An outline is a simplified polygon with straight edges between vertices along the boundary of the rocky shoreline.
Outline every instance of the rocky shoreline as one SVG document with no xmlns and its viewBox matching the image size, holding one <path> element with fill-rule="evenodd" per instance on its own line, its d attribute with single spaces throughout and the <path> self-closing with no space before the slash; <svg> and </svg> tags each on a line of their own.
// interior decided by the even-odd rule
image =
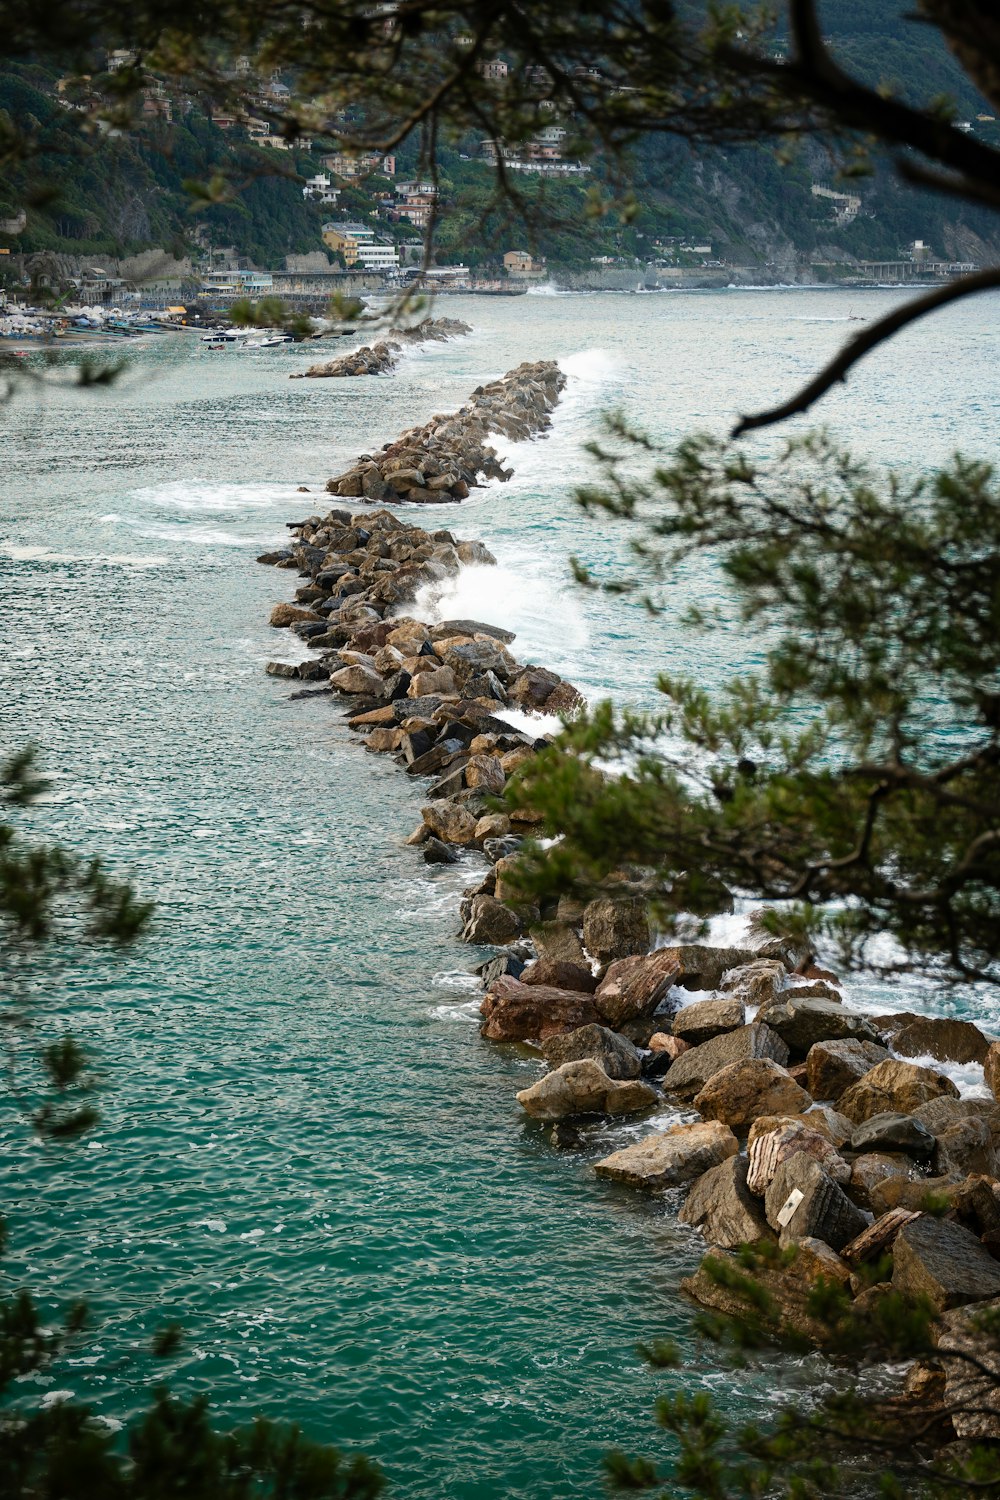
<svg viewBox="0 0 1000 1500">
<path fill-rule="evenodd" d="M 392 755 L 404 772 L 427 785 L 421 823 L 408 839 L 428 862 L 453 862 L 459 849 L 482 851 L 484 871 L 461 902 L 461 940 L 494 950 L 483 966 L 482 1035 L 491 1042 L 531 1047 L 544 1072 L 516 1097 L 529 1117 L 552 1125 L 553 1145 L 573 1148 L 581 1121 L 672 1112 L 674 1122 L 596 1161 L 596 1174 L 631 1191 L 687 1190 L 679 1217 L 713 1247 L 683 1289 L 694 1301 L 726 1314 L 752 1311 L 737 1284 L 735 1251 L 749 1242 L 765 1254 L 757 1277 L 772 1298 L 779 1326 L 823 1343 L 826 1330 L 808 1311 L 818 1284 L 840 1289 L 860 1327 L 890 1292 L 926 1297 L 935 1310 L 942 1349 L 970 1338 L 969 1315 L 1000 1303 L 1000 1043 L 970 1023 L 911 1014 L 866 1015 L 845 1003 L 839 981 L 793 943 L 752 928 L 739 948 L 695 944 L 654 947 L 654 916 L 645 872 L 628 870 L 586 905 L 565 899 L 545 911 L 521 904 L 512 883 L 520 842 L 537 827 L 538 814 L 496 801 L 547 740 L 503 717 L 507 711 L 570 715 L 584 702 L 575 688 L 541 666 L 517 661 L 511 631 L 472 619 L 431 623 L 406 612 L 423 586 L 493 559 L 482 542 L 408 524 L 383 508 L 354 514 L 337 508 L 293 524 L 290 546 L 259 558 L 303 576 L 294 603 L 275 605 L 270 623 L 296 633 L 318 656 L 299 665 L 269 663 L 270 674 L 316 684 L 349 700 L 349 722 L 369 751 Z M 459 499 L 458 482 L 492 473 L 483 462 L 485 439 L 506 412 L 518 437 L 544 432 L 565 380 L 553 366 L 525 365 L 477 393 L 453 418 L 435 417 L 327 485 L 332 494 L 408 500 L 421 487 L 429 500 Z M 953 1406 L 953 1381 L 970 1377 L 952 1362 L 911 1371 L 913 1386 Z M 991 1098 L 963 1098 L 947 1073 L 913 1058 L 982 1067 Z M 996 1396 L 972 1429 L 953 1419 L 956 1436 L 1000 1436 Z M 435 466 L 450 482 L 431 490 Z"/>
<path fill-rule="evenodd" d="M 411 328 L 391 328 L 384 339 L 371 346 L 364 346 L 344 356 L 290 375 L 289 379 L 316 378 L 339 378 L 392 373 L 399 361 L 404 346 L 431 341 L 442 342 L 471 333 L 472 327 L 461 320 L 446 318 L 428 318 Z"/>
</svg>

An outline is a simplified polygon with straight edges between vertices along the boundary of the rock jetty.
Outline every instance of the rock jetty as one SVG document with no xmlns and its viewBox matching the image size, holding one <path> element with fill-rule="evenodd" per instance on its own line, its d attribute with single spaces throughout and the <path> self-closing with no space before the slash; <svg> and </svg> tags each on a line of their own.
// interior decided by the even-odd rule
<svg viewBox="0 0 1000 1500">
<path fill-rule="evenodd" d="M 362 454 L 350 469 L 327 482 L 327 492 L 338 497 L 380 503 L 405 501 L 437 504 L 466 499 L 472 489 L 491 479 L 508 480 L 513 471 L 505 466 L 488 439 L 497 434 L 516 442 L 537 437 L 547 430 L 566 379 L 555 362 L 524 363 L 495 382 L 477 388 L 468 402 L 452 415 L 436 415 L 421 427 L 410 429 L 376 455 Z"/>
<path fill-rule="evenodd" d="M 543 1065 L 539 1077 L 516 1095 L 527 1117 L 551 1129 L 553 1146 L 577 1146 L 580 1126 L 649 1115 L 650 1132 L 595 1162 L 594 1171 L 623 1190 L 686 1192 L 679 1218 L 711 1246 L 698 1272 L 681 1283 L 689 1298 L 724 1314 L 753 1317 L 758 1309 L 739 1288 L 748 1243 L 760 1257 L 755 1278 L 772 1300 L 775 1327 L 824 1342 L 830 1330 L 809 1311 L 817 1284 L 840 1289 L 852 1316 L 863 1326 L 879 1299 L 894 1291 L 928 1298 L 940 1317 L 941 1349 L 970 1340 L 965 1310 L 1000 1308 L 1000 1043 L 969 1022 L 900 1014 L 867 1016 L 846 1003 L 836 975 L 816 967 L 804 947 L 751 924 L 740 947 L 688 944 L 653 947 L 653 872 L 623 868 L 592 900 L 531 907 L 517 891 L 518 849 L 539 816 L 502 793 L 548 741 L 503 717 L 511 708 L 569 715 L 583 703 L 578 691 L 546 668 L 517 660 L 510 630 L 473 619 L 431 623 L 406 612 L 421 588 L 472 564 L 494 564 L 484 543 L 406 523 L 388 511 L 335 510 L 291 524 L 291 544 L 258 560 L 299 572 L 295 602 L 275 605 L 270 623 L 298 634 L 316 655 L 302 664 L 269 663 L 271 675 L 316 683 L 348 700 L 351 725 L 369 751 L 389 755 L 425 789 L 421 824 L 407 839 L 432 865 L 480 850 L 480 879 L 465 890 L 460 909 L 462 941 L 491 950 L 482 966 L 481 1035 L 492 1042 L 530 1046 Z M 504 408 L 530 431 L 541 429 L 562 385 L 554 365 L 526 365 L 476 394 L 454 418 L 434 418 L 329 485 L 409 499 L 396 464 L 420 464 L 424 487 L 439 464 L 461 481 Z M 991 1098 L 962 1098 L 949 1075 L 929 1062 L 981 1063 Z M 911 1378 L 945 1388 L 945 1372 L 918 1365 Z M 1000 1405 L 988 1415 L 988 1436 L 1000 1438 Z"/>
<path fill-rule="evenodd" d="M 364 346 L 350 353 L 325 363 L 313 365 L 307 371 L 294 373 L 288 378 L 340 378 L 390 373 L 397 366 L 404 345 L 433 341 L 439 342 L 471 333 L 472 327 L 461 320 L 446 318 L 433 319 L 428 318 L 411 328 L 391 328 L 385 338 L 372 346 Z"/>
</svg>

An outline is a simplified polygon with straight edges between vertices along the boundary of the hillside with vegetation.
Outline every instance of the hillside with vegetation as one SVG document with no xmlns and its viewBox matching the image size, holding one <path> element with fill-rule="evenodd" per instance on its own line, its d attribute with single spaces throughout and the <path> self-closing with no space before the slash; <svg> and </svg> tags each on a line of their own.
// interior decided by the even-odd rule
<svg viewBox="0 0 1000 1500">
<path fill-rule="evenodd" d="M 595 157 L 588 175 L 565 177 L 518 173 L 519 207 L 499 199 L 495 167 L 480 157 L 481 138 L 472 133 L 439 148 L 439 207 L 434 250 L 439 263 L 460 261 L 476 269 L 496 269 L 501 250 L 523 244 L 555 270 L 590 270 L 594 262 L 700 264 L 693 247 L 711 246 L 711 260 L 795 276 L 830 277 L 859 260 L 895 259 L 914 240 L 923 239 L 939 257 L 976 261 L 997 249 L 987 211 L 909 190 L 876 162 L 869 174 L 840 182 L 832 158 L 811 147 L 779 161 L 769 145 L 693 151 L 684 140 L 664 134 L 647 136 L 635 149 L 622 181 Z M 258 146 L 238 123 L 222 129 L 194 98 L 168 98 L 168 108 L 139 117 L 134 129 L 100 137 L 99 152 L 81 155 L 71 112 L 81 101 L 51 67 L 0 68 L 0 121 L 30 122 L 41 150 L 0 180 L 0 250 L 118 258 L 152 248 L 202 259 L 212 246 L 228 246 L 263 270 L 281 269 L 287 257 L 322 250 L 322 224 L 333 216 L 376 220 L 375 193 L 392 187 L 382 176 L 341 185 L 336 211 L 303 197 L 302 186 L 337 143 L 314 139 L 302 150 Z M 898 0 L 824 0 L 821 22 L 842 62 L 868 79 L 914 100 L 939 99 L 978 136 L 996 140 L 999 128 L 936 32 L 908 18 Z M 861 209 L 848 221 L 830 198 L 814 196 L 814 184 L 858 194 Z M 412 253 L 422 237 L 406 220 L 379 229 Z M 397 176 L 419 175 L 418 146 L 411 140 L 397 150 Z M 92 92 L 114 91 L 113 74 L 85 80 Z M 627 215 L 617 211 L 623 190 L 635 200 Z M 787 43 L 779 26 L 772 45 L 779 55 Z"/>
</svg>

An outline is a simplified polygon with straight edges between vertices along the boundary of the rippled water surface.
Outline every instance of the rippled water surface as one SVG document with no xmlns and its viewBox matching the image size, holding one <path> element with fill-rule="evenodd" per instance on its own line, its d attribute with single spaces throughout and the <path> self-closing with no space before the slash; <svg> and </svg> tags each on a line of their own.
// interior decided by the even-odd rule
<svg viewBox="0 0 1000 1500">
<path fill-rule="evenodd" d="M 440 607 L 512 625 L 521 655 L 556 667 L 589 692 L 648 702 L 659 667 L 713 676 L 754 656 L 736 633 L 705 643 L 679 630 L 676 615 L 712 581 L 693 574 L 663 621 L 572 588 L 568 554 L 609 573 L 624 557 L 624 538 L 575 512 L 570 487 L 588 474 L 581 446 L 613 405 L 665 440 L 784 395 L 845 337 L 850 308 L 873 316 L 895 293 L 786 292 L 449 300 L 443 311 L 474 323 L 473 337 L 409 354 L 396 377 L 368 381 L 288 382 L 316 349 L 207 352 L 193 336 L 164 336 L 130 351 L 134 364 L 118 388 L 84 394 L 60 385 L 6 408 L 0 430 L 0 751 L 37 739 L 54 785 L 35 825 L 74 846 L 104 853 L 159 902 L 154 935 L 123 962 L 86 954 L 39 980 L 46 1026 L 71 1021 L 96 1042 L 107 1087 L 101 1128 L 73 1150 L 40 1152 L 6 1119 L 3 1188 L 13 1243 L 6 1270 L 52 1304 L 84 1294 L 93 1306 L 93 1335 L 55 1380 L 117 1422 L 139 1407 L 162 1370 L 146 1354 L 150 1333 L 176 1318 L 188 1337 L 166 1370 L 177 1392 L 205 1391 L 238 1417 L 263 1410 L 300 1419 L 312 1434 L 367 1447 L 406 1499 L 596 1496 L 603 1449 L 652 1445 L 651 1405 L 660 1386 L 634 1354 L 639 1338 L 686 1335 L 691 1319 L 675 1288 L 699 1250 L 666 1203 L 640 1199 L 594 1180 L 588 1165 L 624 1128 L 591 1140 L 583 1157 L 554 1153 L 543 1132 L 524 1123 L 512 1095 L 537 1072 L 531 1059 L 481 1042 L 475 1024 L 474 954 L 455 942 L 457 898 L 476 861 L 430 872 L 401 841 L 419 821 L 420 792 L 386 760 L 364 754 L 331 703 L 264 676 L 263 663 L 298 646 L 265 624 L 273 601 L 291 596 L 296 578 L 255 565 L 345 460 L 464 400 L 474 386 L 526 358 L 559 357 L 571 380 L 549 439 L 509 450 L 515 479 L 431 516 L 490 545 L 501 566 L 466 572 Z M 862 451 L 921 467 L 956 449 L 996 456 L 998 300 L 985 298 L 913 330 L 826 403 L 821 415 Z M 775 1371 L 735 1391 L 708 1366 L 692 1375 L 747 1405 L 767 1400 Z M 785 1385 L 820 1378 L 814 1368 L 778 1365 Z"/>
</svg>

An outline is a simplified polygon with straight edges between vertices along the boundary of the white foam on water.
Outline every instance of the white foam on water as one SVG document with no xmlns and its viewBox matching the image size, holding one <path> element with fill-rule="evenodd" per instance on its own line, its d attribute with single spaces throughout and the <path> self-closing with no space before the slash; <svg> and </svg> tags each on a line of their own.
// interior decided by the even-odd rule
<svg viewBox="0 0 1000 1500">
<path fill-rule="evenodd" d="M 6 556 L 15 561 L 42 562 L 55 564 L 96 563 L 107 565 L 149 568 L 162 566 L 164 560 L 160 557 L 143 554 L 127 554 L 99 553 L 93 554 L 56 552 L 43 546 L 26 546 L 0 541 L 0 556 Z"/>
<path fill-rule="evenodd" d="M 288 508 L 290 485 L 268 484 L 253 485 L 227 484 L 205 480 L 201 481 L 172 481 L 158 485 L 138 488 L 132 491 L 130 498 L 144 506 L 199 514 L 222 513 L 239 513 L 283 507 Z"/>
<path fill-rule="evenodd" d="M 985 1083 L 983 1066 L 975 1063 L 964 1064 L 941 1060 L 928 1054 L 924 1055 L 900 1057 L 900 1060 L 946 1075 L 956 1085 L 962 1098 L 993 1100 L 993 1094 Z M 898 1055 L 892 1051 L 893 1058 Z"/>
<path fill-rule="evenodd" d="M 542 558 L 526 557 L 524 566 L 512 567 L 503 564 L 466 566 L 453 577 L 423 585 L 412 604 L 403 606 L 399 613 L 436 623 L 450 619 L 470 619 L 500 626 L 515 633 L 516 639 L 511 648 L 519 661 L 531 661 L 555 670 L 565 669 L 585 651 L 590 634 L 578 601 L 547 569 Z"/>
</svg>

